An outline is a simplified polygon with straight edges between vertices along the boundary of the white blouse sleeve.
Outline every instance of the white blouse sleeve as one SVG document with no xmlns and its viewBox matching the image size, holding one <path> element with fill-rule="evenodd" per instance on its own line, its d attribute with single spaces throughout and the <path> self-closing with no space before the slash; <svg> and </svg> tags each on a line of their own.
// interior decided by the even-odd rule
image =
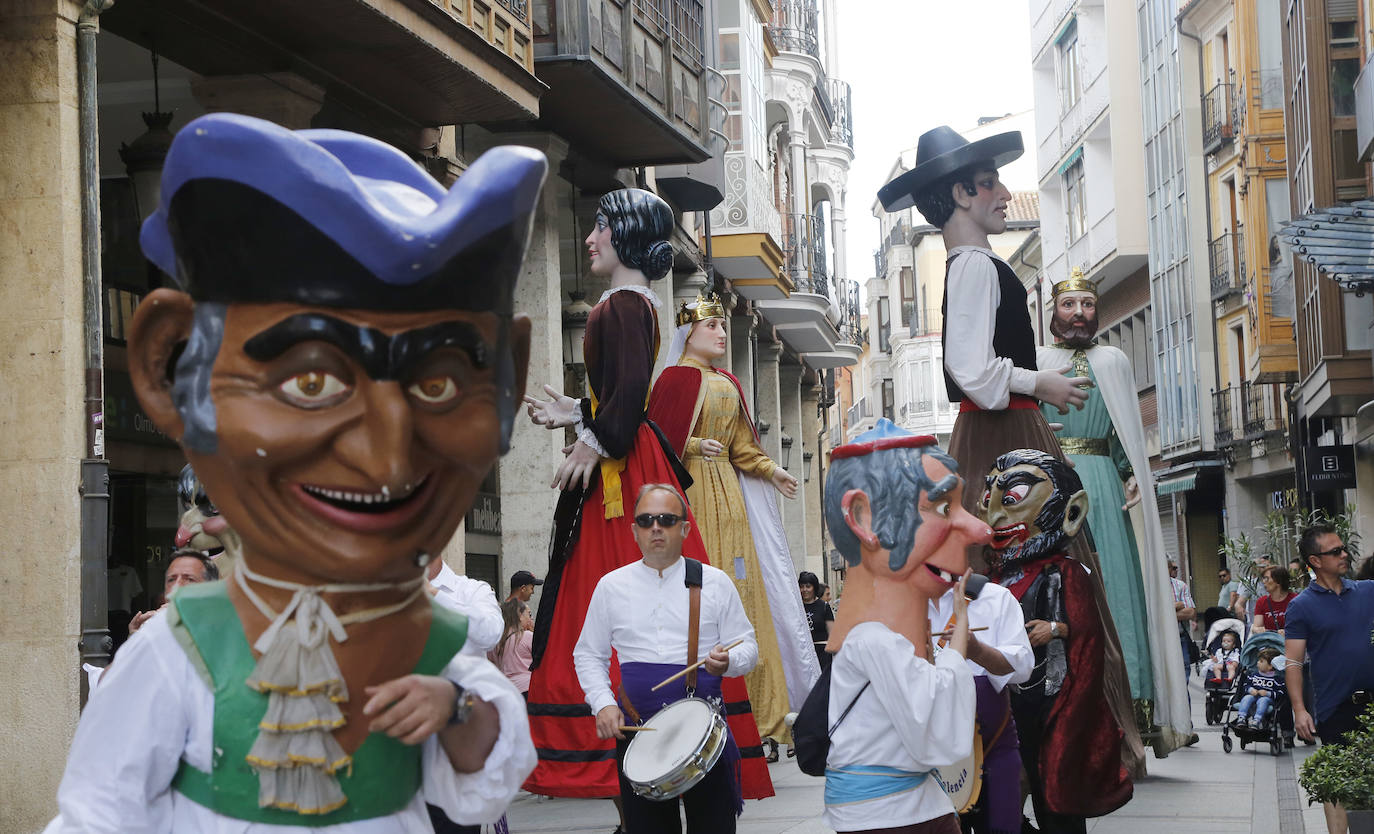
<svg viewBox="0 0 1374 834">
<path fill-rule="evenodd" d="M 186 698 L 203 685 L 170 633 L 165 616 L 154 616 L 123 646 L 93 691 L 79 721 L 57 797 L 59 815 L 45 828 L 45 834 L 118 834 L 135 831 L 163 834 L 172 830 L 172 804 L 170 786 L 188 742 L 190 720 Z"/>
<path fill-rule="evenodd" d="M 1034 666 L 1034 656 L 1025 627 L 1023 614 L 1019 604 L 1011 593 L 998 594 L 1000 608 L 996 620 L 987 637 L 980 637 L 1002 654 L 1012 668 L 1011 672 L 1001 675 L 987 674 L 989 680 L 997 691 L 1002 691 L 1008 683 L 1022 683 L 1028 680 Z"/>
<path fill-rule="evenodd" d="M 910 642 L 895 633 L 874 634 L 858 641 L 852 641 L 855 631 L 851 631 L 845 647 L 855 647 L 854 661 L 872 684 L 873 694 L 880 702 L 893 728 L 912 757 L 924 767 L 931 768 L 949 765 L 961 759 L 972 749 L 976 704 L 973 676 L 962 656 L 953 651 L 940 652 L 933 666 L 915 655 Z"/>
<path fill-rule="evenodd" d="M 498 601 L 492 587 L 483 581 L 459 575 L 456 590 L 463 612 L 468 618 L 467 640 L 463 651 L 470 655 L 479 654 L 483 656 L 496 646 L 504 629 L 504 621 Z"/>
<path fill-rule="evenodd" d="M 1001 298 L 996 267 L 990 257 L 977 251 L 958 254 L 947 267 L 946 314 L 944 325 L 948 333 L 958 334 L 958 349 L 945 351 L 944 366 L 966 397 L 985 410 L 998 410 L 1007 408 L 1011 393 L 1030 395 L 1034 390 L 1034 372 L 1016 367 L 1010 358 L 996 356 L 993 347 L 996 313 Z"/>
<path fill-rule="evenodd" d="M 500 722 L 499 736 L 481 771 L 468 774 L 456 773 L 437 736 L 433 735 L 423 743 L 423 793 L 425 801 L 441 808 L 452 821 L 462 824 L 494 823 L 500 818 L 537 762 L 524 700 L 505 675 L 485 659 L 459 654 L 443 670 L 442 675 L 497 708 Z"/>
</svg>

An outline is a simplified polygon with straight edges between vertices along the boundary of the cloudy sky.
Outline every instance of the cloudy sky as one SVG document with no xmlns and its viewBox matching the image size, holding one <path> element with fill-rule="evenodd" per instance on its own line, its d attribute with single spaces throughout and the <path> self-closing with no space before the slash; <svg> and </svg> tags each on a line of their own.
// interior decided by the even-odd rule
<svg viewBox="0 0 1374 834">
<path fill-rule="evenodd" d="M 833 74 L 852 85 L 856 155 L 849 174 L 846 206 L 849 277 L 863 283 L 873 272 L 873 253 L 878 241 L 878 225 L 871 213 L 877 191 L 899 152 L 914 146 L 921 132 L 944 123 L 962 132 L 976 124 L 978 117 L 1030 110 L 1033 104 L 1030 68 L 1029 0 L 839 0 L 837 67 Z M 1026 136 L 1027 147 L 1034 147 L 1034 136 Z"/>
</svg>

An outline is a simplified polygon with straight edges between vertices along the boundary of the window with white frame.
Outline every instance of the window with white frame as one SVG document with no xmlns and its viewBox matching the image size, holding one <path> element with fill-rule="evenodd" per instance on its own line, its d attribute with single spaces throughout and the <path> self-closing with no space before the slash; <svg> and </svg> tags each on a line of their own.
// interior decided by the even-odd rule
<svg viewBox="0 0 1374 834">
<path fill-rule="evenodd" d="M 1083 160 L 1081 154 L 1064 171 L 1063 175 L 1067 212 L 1067 227 L 1070 244 L 1083 236 L 1087 229 L 1085 184 L 1084 179 Z"/>
<path fill-rule="evenodd" d="M 1061 112 L 1067 112 L 1082 96 L 1082 85 L 1080 59 L 1080 47 L 1076 20 L 1069 23 L 1061 34 L 1056 44 L 1056 69 L 1058 77 Z"/>
</svg>

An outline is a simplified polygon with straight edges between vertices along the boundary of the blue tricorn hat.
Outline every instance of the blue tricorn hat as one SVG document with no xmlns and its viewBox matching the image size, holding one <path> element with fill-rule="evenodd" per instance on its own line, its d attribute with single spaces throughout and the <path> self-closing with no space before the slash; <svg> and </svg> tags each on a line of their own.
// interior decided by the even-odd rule
<svg viewBox="0 0 1374 834">
<path fill-rule="evenodd" d="M 449 191 L 396 148 L 366 136 L 335 130 L 288 130 L 268 121 L 221 112 L 193 120 L 178 133 L 164 164 L 159 209 L 142 225 L 141 244 L 145 254 L 197 301 L 259 303 L 284 301 L 313 306 L 386 310 L 456 309 L 510 314 L 514 287 L 528 243 L 533 214 L 548 167 L 546 157 L 533 149 L 511 146 L 493 148 L 473 163 Z"/>
</svg>

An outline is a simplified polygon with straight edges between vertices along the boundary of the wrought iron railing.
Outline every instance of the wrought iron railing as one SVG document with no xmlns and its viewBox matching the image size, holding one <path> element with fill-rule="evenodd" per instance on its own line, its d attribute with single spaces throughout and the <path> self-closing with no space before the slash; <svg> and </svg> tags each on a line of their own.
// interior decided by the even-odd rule
<svg viewBox="0 0 1374 834">
<path fill-rule="evenodd" d="M 1231 94 L 1231 84 L 1223 82 L 1217 84 L 1202 97 L 1202 125 L 1204 153 L 1212 153 L 1234 138 L 1233 116 Z"/>
<path fill-rule="evenodd" d="M 852 405 L 847 409 L 846 418 L 847 425 L 852 426 L 856 425 L 859 421 L 872 416 L 871 404 L 867 397 L 861 397 Z"/>
<path fill-rule="evenodd" d="M 1265 452 L 1274 451 L 1284 445 L 1288 427 L 1286 404 L 1283 385 L 1279 383 L 1257 383 L 1246 381 L 1237 386 L 1232 386 L 1213 392 L 1216 445 L 1222 448 L 1246 443 L 1262 444 Z"/>
<path fill-rule="evenodd" d="M 772 21 L 768 28 L 775 45 L 781 51 L 805 53 L 819 59 L 819 10 L 816 0 L 780 0 L 775 4 Z"/>
<path fill-rule="evenodd" d="M 875 268 L 875 277 L 880 279 L 885 278 L 887 270 L 887 261 L 884 249 L 875 250 L 874 254 Z"/>
<path fill-rule="evenodd" d="M 800 214 L 788 214 L 783 216 L 782 245 L 784 260 L 784 268 L 792 283 L 795 292 L 809 293 L 830 297 L 824 254 L 824 219 L 814 215 Z"/>
<path fill-rule="evenodd" d="M 829 96 L 833 109 L 834 116 L 832 123 L 832 140 L 853 150 L 853 123 L 851 93 L 850 85 L 846 82 L 834 78 L 830 78 L 825 81 L 829 89 Z"/>
<path fill-rule="evenodd" d="M 1210 242 L 1209 249 L 1211 298 L 1218 300 L 1241 289 L 1243 278 L 1242 274 L 1236 269 L 1237 249 L 1241 244 L 1240 237 L 1230 232 L 1226 232 Z"/>
<path fill-rule="evenodd" d="M 681 57 L 696 71 L 700 71 L 704 63 L 705 55 L 705 43 L 703 23 L 703 5 L 701 0 L 672 0 L 672 36 L 673 42 Z"/>
</svg>

